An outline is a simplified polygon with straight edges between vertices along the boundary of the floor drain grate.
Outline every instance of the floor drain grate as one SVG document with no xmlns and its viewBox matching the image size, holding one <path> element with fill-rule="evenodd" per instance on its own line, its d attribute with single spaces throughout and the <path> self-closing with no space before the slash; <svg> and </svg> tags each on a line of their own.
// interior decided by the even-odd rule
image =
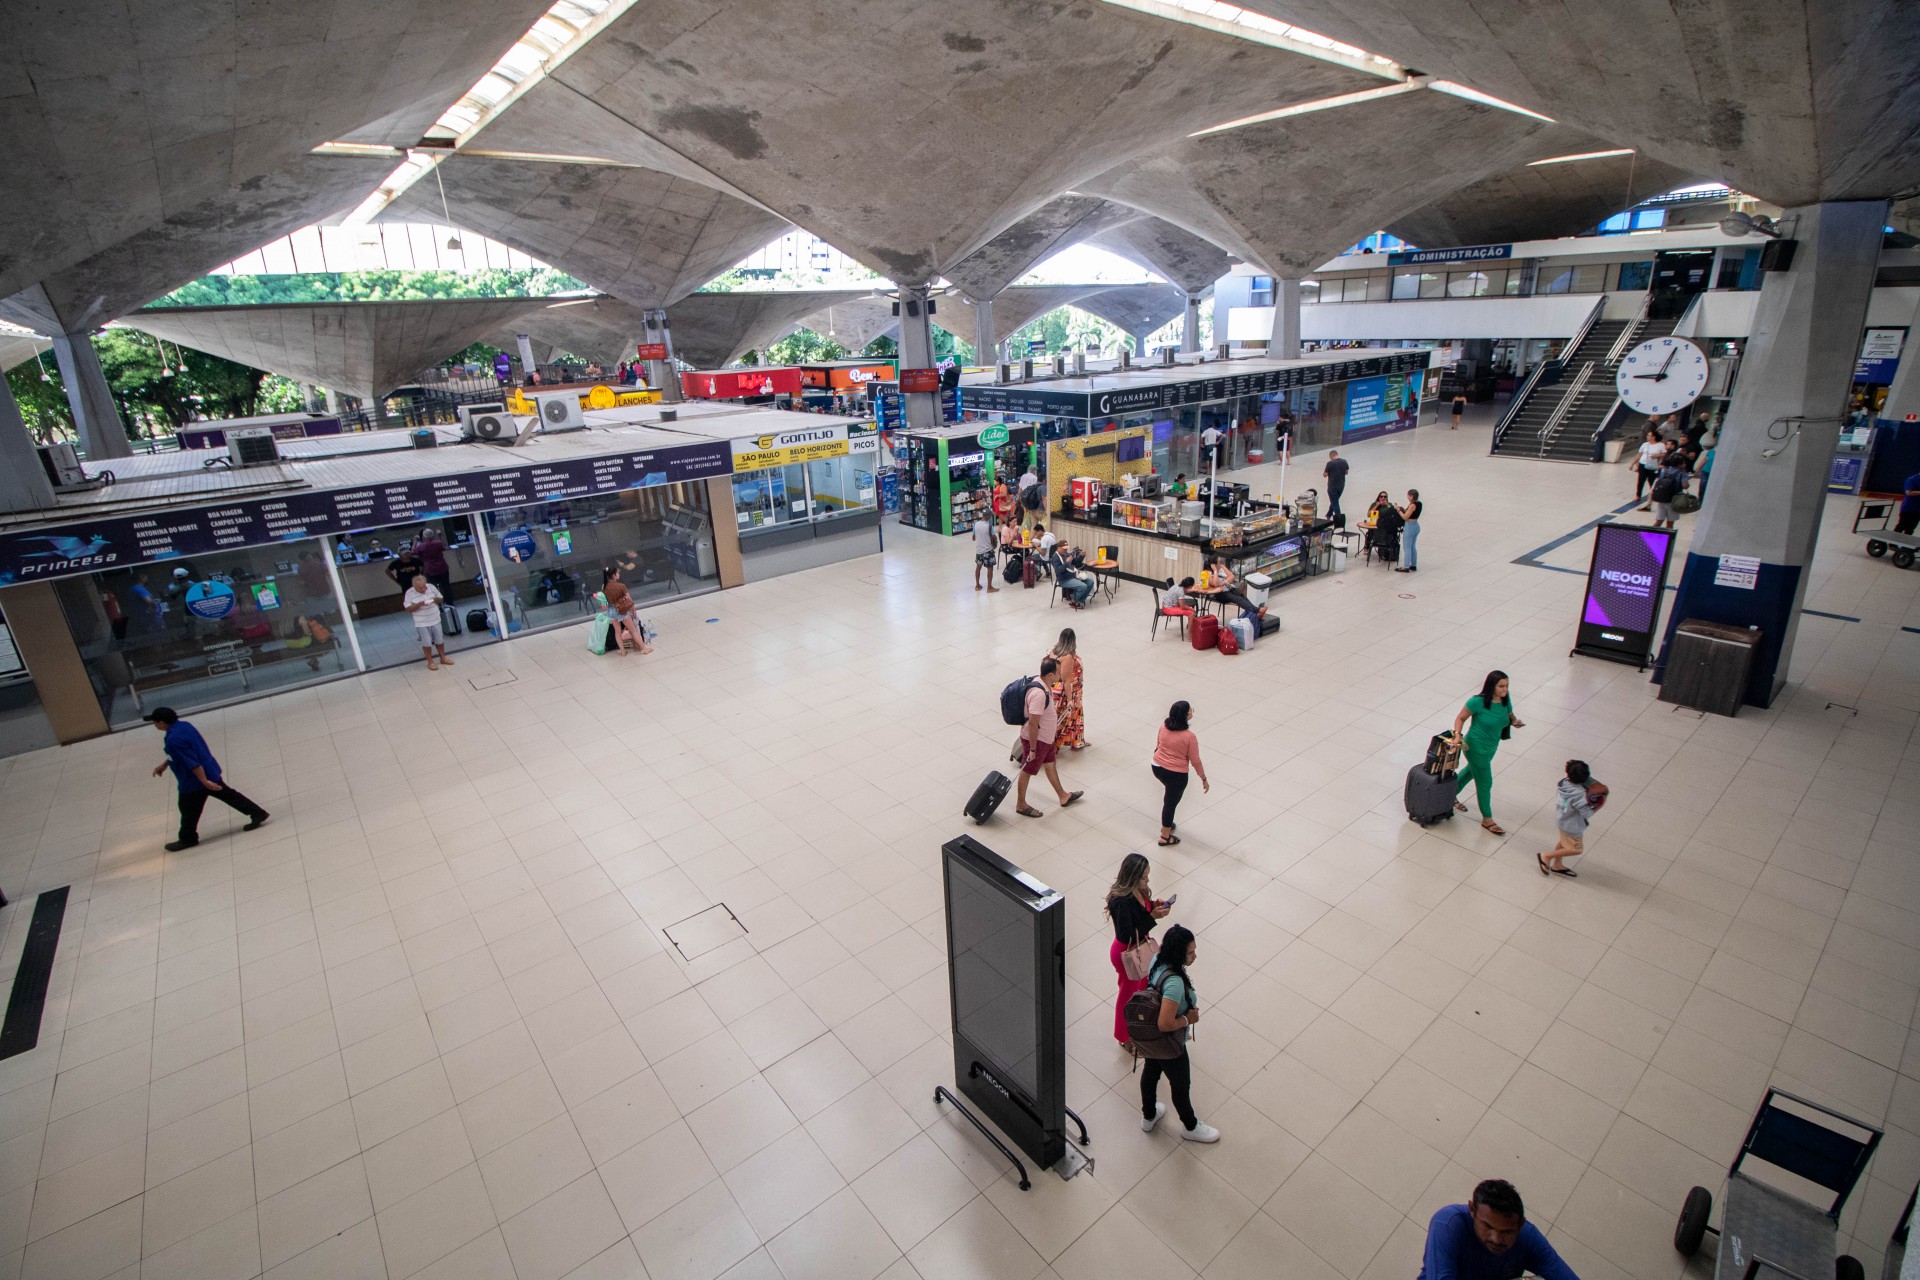
<svg viewBox="0 0 1920 1280">
<path fill-rule="evenodd" d="M 474 690 L 483 690 L 517 682 L 517 676 L 511 671 L 501 671 L 471 678 L 469 683 Z"/>
<path fill-rule="evenodd" d="M 685 960 L 691 961 L 747 935 L 747 929 L 723 902 L 670 925 L 665 930 L 666 935 Z"/>
</svg>

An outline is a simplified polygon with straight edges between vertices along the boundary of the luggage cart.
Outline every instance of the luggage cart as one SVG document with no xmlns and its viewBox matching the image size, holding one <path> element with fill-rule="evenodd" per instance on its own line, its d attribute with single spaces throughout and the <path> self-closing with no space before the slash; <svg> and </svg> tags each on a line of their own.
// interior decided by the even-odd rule
<svg viewBox="0 0 1920 1280">
<path fill-rule="evenodd" d="M 1715 1266 L 1717 1280 L 1865 1280 L 1861 1263 L 1849 1255 L 1836 1256 L 1837 1221 L 1845 1203 L 1882 1137 L 1880 1130 L 1795 1095 L 1769 1087 L 1728 1174 Z M 1689 1191 L 1677 1221 L 1673 1246 L 1685 1257 L 1695 1254 L 1710 1228 L 1713 1199 L 1707 1188 L 1696 1186 Z M 1806 1198 L 1825 1192 L 1833 1193 L 1830 1206 Z M 1751 1173 L 1744 1167 L 1750 1159 L 1758 1166 Z"/>
<path fill-rule="evenodd" d="M 1900 569 L 1912 568 L 1920 554 L 1920 537 L 1893 531 L 1888 527 L 1899 503 L 1892 499 L 1869 497 L 1860 500 L 1853 526 L 1854 534 L 1866 536 L 1866 551 L 1873 559 L 1885 556 L 1891 551 L 1893 564 Z"/>
</svg>

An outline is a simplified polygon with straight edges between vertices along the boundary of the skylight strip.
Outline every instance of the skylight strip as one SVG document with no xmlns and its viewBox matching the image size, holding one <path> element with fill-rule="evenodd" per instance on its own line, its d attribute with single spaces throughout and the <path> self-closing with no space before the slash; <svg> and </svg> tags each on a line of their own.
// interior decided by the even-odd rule
<svg viewBox="0 0 1920 1280">
<path fill-rule="evenodd" d="M 1332 109 L 1399 95 L 1428 87 L 1427 79 L 1417 77 L 1402 83 L 1305 102 L 1243 118 L 1189 134 L 1190 138 L 1198 138 L 1255 124 Z"/>
<path fill-rule="evenodd" d="M 1406 80 L 1407 69 L 1392 60 L 1306 30 L 1280 22 L 1218 0 L 1104 0 L 1110 4 L 1161 19 L 1189 25 L 1333 63 L 1392 80 Z"/>
<path fill-rule="evenodd" d="M 1433 80 L 1430 87 L 1444 93 L 1550 123 L 1555 122 L 1553 118 L 1464 85 L 1446 80 Z"/>
<path fill-rule="evenodd" d="M 1629 155 L 1635 154 L 1633 148 L 1618 148 L 1614 149 L 1549 157 L 1530 162 L 1528 167 L 1534 167 Z"/>
</svg>

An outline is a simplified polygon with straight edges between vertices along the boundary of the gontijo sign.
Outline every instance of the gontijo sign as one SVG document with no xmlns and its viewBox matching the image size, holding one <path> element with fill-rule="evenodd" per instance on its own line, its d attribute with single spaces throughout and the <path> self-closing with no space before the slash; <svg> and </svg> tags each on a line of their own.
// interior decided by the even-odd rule
<svg viewBox="0 0 1920 1280">
<path fill-rule="evenodd" d="M 732 441 L 734 472 L 738 473 L 847 455 L 849 451 L 847 427 L 843 424 L 796 429 Z"/>
</svg>

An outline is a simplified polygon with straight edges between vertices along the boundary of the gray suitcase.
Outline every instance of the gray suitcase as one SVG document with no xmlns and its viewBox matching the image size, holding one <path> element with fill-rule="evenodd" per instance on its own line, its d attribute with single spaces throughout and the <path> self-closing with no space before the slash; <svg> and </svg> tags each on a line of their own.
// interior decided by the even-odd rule
<svg viewBox="0 0 1920 1280">
<path fill-rule="evenodd" d="M 1404 801 L 1409 819 L 1424 827 L 1452 817 L 1457 789 L 1457 775 L 1450 772 L 1439 775 L 1429 773 L 1424 762 L 1411 767 L 1405 784 Z"/>
</svg>

